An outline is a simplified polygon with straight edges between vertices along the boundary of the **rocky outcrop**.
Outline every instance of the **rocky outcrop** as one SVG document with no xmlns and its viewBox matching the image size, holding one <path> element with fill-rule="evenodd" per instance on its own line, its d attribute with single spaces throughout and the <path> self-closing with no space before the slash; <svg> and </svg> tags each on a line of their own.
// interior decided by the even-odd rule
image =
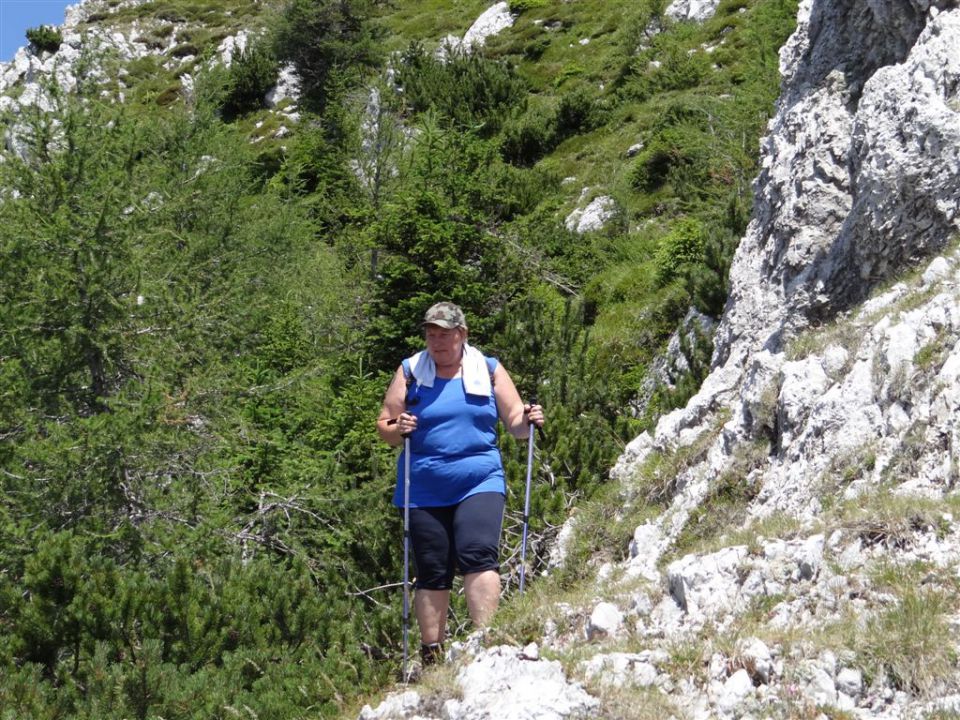
<svg viewBox="0 0 960 720">
<path fill-rule="evenodd" d="M 630 442 L 611 475 L 624 483 L 626 497 L 650 457 L 683 450 L 696 456 L 678 469 L 669 510 L 636 529 L 625 574 L 651 583 L 663 597 L 633 623 L 650 638 L 678 638 L 735 622 L 759 603 L 772 603 L 765 626 L 821 628 L 843 615 L 867 617 L 894 601 L 873 585 L 865 568 L 872 563 L 921 563 L 954 574 L 960 564 L 960 542 L 951 513 L 896 530 L 896 545 L 863 532 L 818 535 L 828 504 L 857 503 L 878 493 L 934 502 L 953 490 L 960 475 L 960 374 L 960 80 L 960 11 L 950 3 L 820 2 L 801 2 L 798 30 L 781 51 L 782 94 L 762 146 L 762 171 L 756 182 L 755 213 L 731 268 L 731 294 L 716 336 L 713 370 L 689 405 L 662 418 L 655 432 Z M 729 717 L 768 712 L 772 687 L 779 703 L 789 696 L 807 706 L 830 707 L 862 718 L 910 717 L 952 706 L 949 683 L 928 691 L 937 701 L 883 683 L 866 688 L 861 668 L 814 656 L 778 657 L 779 648 L 769 648 L 773 663 L 765 679 L 753 673 L 740 657 L 711 661 L 711 679 L 687 687 L 692 717 Z M 774 540 L 681 557 L 663 568 L 661 562 L 702 506 L 732 474 L 751 492 L 746 523 L 776 516 L 810 529 L 797 540 Z"/>
<path fill-rule="evenodd" d="M 740 246 L 731 273 L 731 295 L 716 342 L 717 365 L 764 347 L 774 353 L 802 328 L 830 318 L 864 300 L 874 288 L 908 264 L 938 251 L 958 229 L 960 189 L 960 131 L 957 88 L 960 69 L 957 47 L 960 18 L 956 10 L 940 11 L 930 3 L 898 3 L 899 13 L 891 3 L 829 3 L 808 1 L 801 4 L 800 27 L 781 53 L 784 92 L 762 148 L 762 171 L 756 183 L 755 216 Z"/>
<path fill-rule="evenodd" d="M 685 20 L 701 22 L 708 19 L 713 16 L 719 4 L 719 0 L 673 0 L 664 12 L 665 16 L 673 20 Z"/>
<path fill-rule="evenodd" d="M 606 223 L 616 215 L 616 204 L 612 197 L 602 195 L 594 198 L 584 205 L 580 206 L 591 192 L 591 188 L 587 187 L 582 190 L 578 206 L 565 218 L 565 226 L 569 231 L 581 234 L 602 229 Z"/>
<path fill-rule="evenodd" d="M 366 706 L 360 714 L 361 720 L 386 720 L 411 717 L 468 720 L 557 720 L 594 717 L 598 702 L 578 684 L 569 682 L 559 662 L 540 658 L 536 644 L 523 649 L 502 645 L 471 653 L 471 661 L 460 668 L 456 680 L 461 697 L 437 700 L 422 696 L 413 689 L 390 696 L 376 707 Z"/>
<path fill-rule="evenodd" d="M 800 27 L 781 53 L 785 84 L 777 115 L 764 142 L 755 214 L 731 268 L 731 295 L 716 337 L 714 370 L 688 406 L 663 418 L 653 437 L 630 445 L 613 474 L 625 479 L 651 449 L 682 445 L 710 430 L 721 407 L 731 411 L 704 463 L 689 470 L 673 509 L 680 518 L 700 501 L 721 469 L 729 464 L 738 445 L 768 436 L 772 443 L 754 513 L 785 511 L 806 516 L 819 510 L 817 479 L 832 465 L 868 446 L 878 449 L 871 480 L 883 476 L 909 430 L 924 427 L 930 438 L 947 438 L 929 452 L 941 456 L 945 441 L 952 447 L 957 432 L 946 408 L 955 407 L 949 376 L 954 363 L 951 342 L 958 336 L 955 256 L 937 258 L 924 275 L 853 310 L 883 278 L 947 245 L 960 229 L 960 100 L 960 65 L 953 49 L 960 45 L 960 11 L 930 10 L 919 16 L 912 10 L 898 22 L 891 10 L 857 5 L 836 17 L 837 5 L 806 4 L 801 8 Z M 814 325 L 829 321 L 848 327 L 835 338 L 823 338 L 815 351 L 805 352 L 797 339 L 802 332 L 815 338 Z M 915 355 L 933 342 L 943 347 L 944 366 L 919 372 Z M 931 459 L 927 473 L 910 480 L 915 485 L 945 485 L 953 475 Z M 675 534 L 684 522 L 675 516 L 658 524 L 665 538 Z M 930 298 L 901 311 L 898 301 L 921 294 Z M 865 48 L 852 48 L 837 35 L 861 38 Z M 857 79 L 854 63 L 862 63 L 870 78 Z M 842 18 L 845 31 L 833 28 Z M 872 47 L 887 42 L 884 52 Z M 896 30 L 898 43 L 887 37 Z"/>
<path fill-rule="evenodd" d="M 462 38 L 455 35 L 448 35 L 441 44 L 441 54 L 458 51 L 469 52 L 474 49 L 482 47 L 486 42 L 487 38 L 495 35 L 514 24 L 515 16 L 511 12 L 508 2 L 502 1 L 496 3 L 485 10 L 469 28 Z"/>
<path fill-rule="evenodd" d="M 82 80 L 104 81 L 116 79 L 117 99 L 122 102 L 127 88 L 127 63 L 150 56 L 161 58 L 163 68 L 171 73 L 173 88 L 189 98 L 193 88 L 194 56 L 181 54 L 175 50 L 189 26 L 183 23 L 168 23 L 161 34 L 150 32 L 156 29 L 151 23 L 137 19 L 121 24 L 109 24 L 107 20 L 119 11 L 149 2 L 149 0 L 125 0 L 121 3 L 102 0 L 82 0 L 66 8 L 64 23 L 58 28 L 62 38 L 61 46 L 54 52 L 41 51 L 31 46 L 21 47 L 10 63 L 0 63 L 0 110 L 14 118 L 4 133 L 5 148 L 21 156 L 25 145 L 17 118 L 25 109 L 36 107 L 45 112 L 53 110 L 55 102 L 51 89 L 51 83 L 64 92 L 73 92 Z M 281 69 L 276 86 L 266 95 L 265 104 L 279 113 L 284 121 L 298 123 L 299 78 L 289 65 Z M 229 68 L 233 59 L 246 51 L 253 31 L 241 30 L 222 39 L 210 64 L 218 63 Z"/>
</svg>

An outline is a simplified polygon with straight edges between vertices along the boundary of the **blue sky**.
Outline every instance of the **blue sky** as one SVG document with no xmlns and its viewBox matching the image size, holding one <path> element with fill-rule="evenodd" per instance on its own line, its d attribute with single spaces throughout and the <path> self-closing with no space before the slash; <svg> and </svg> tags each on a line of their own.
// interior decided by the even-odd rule
<svg viewBox="0 0 960 720">
<path fill-rule="evenodd" d="M 61 25 L 64 21 L 65 7 L 80 0 L 0 0 L 0 62 L 6 62 L 11 60 L 19 47 L 26 45 L 25 33 L 26 29 L 44 24 L 53 25 Z"/>
</svg>

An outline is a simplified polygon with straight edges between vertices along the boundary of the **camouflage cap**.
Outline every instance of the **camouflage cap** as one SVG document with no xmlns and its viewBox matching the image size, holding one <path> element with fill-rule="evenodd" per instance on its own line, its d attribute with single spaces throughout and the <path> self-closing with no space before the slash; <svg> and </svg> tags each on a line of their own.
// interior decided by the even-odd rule
<svg viewBox="0 0 960 720">
<path fill-rule="evenodd" d="M 431 324 L 450 329 L 467 327 L 464 314 L 460 307 L 450 302 L 439 302 L 430 307 L 424 315 L 423 325 Z"/>
</svg>

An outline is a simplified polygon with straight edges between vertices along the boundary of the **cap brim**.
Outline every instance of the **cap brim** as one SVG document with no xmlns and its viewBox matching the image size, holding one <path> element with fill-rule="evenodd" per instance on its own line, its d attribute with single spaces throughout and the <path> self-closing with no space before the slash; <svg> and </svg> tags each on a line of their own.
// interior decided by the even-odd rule
<svg viewBox="0 0 960 720">
<path fill-rule="evenodd" d="M 450 321 L 438 320 L 432 320 L 430 321 L 425 321 L 420 325 L 423 327 L 430 325 L 433 325 L 447 329 L 455 329 L 461 326 Z"/>
</svg>

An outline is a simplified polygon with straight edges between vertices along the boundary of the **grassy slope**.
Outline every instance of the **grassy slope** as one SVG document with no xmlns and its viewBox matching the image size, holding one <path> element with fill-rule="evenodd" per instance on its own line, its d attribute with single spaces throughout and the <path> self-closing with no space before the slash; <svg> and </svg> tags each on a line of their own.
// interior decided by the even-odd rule
<svg viewBox="0 0 960 720">
<path fill-rule="evenodd" d="M 599 123 L 566 139 L 537 163 L 536 169 L 554 180 L 557 191 L 544 199 L 531 217 L 552 216 L 558 224 L 577 206 L 600 194 L 613 197 L 620 217 L 599 250 L 605 267 L 581 290 L 598 309 L 594 337 L 619 364 L 645 367 L 650 358 L 650 345 L 674 328 L 676 310 L 664 309 L 653 266 L 658 247 L 677 219 L 691 215 L 717 226 L 729 207 L 737 206 L 742 217 L 748 210 L 760 136 L 777 94 L 777 48 L 791 30 L 797 8 L 794 2 L 724 0 L 714 18 L 702 24 L 669 24 L 661 34 L 647 32 L 651 17 L 666 3 L 583 0 L 575 3 L 559 2 L 530 3 L 512 27 L 488 39 L 484 53 L 514 65 L 530 87 L 526 116 L 549 115 L 572 92 L 590 95 Z M 414 39 L 431 48 L 449 33 L 462 35 L 487 3 L 402 2 L 389 5 L 380 20 L 388 35 L 388 47 L 399 50 Z M 628 149 L 637 144 L 656 145 L 664 139 L 696 148 L 676 163 L 668 179 L 655 187 L 637 188 L 637 165 L 650 159 L 626 157 Z M 740 228 L 731 229 L 725 253 L 731 255 Z M 631 347 L 621 347 L 629 337 L 643 338 Z M 660 329 L 650 335 L 651 317 Z M 600 243 L 593 237 L 582 244 Z"/>
</svg>

